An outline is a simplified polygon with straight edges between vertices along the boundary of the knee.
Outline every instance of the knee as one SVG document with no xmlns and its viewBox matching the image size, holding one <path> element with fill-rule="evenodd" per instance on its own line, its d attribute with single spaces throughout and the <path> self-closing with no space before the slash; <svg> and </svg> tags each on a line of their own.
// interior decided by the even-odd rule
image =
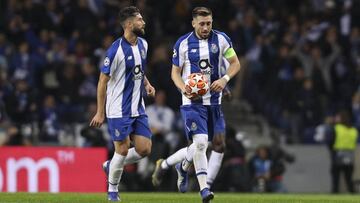
<svg viewBox="0 0 360 203">
<path fill-rule="evenodd" d="M 115 149 L 115 151 L 116 153 L 122 155 L 123 156 L 127 156 L 128 152 L 128 148 L 126 147 L 121 147 L 117 149 Z"/>
<path fill-rule="evenodd" d="M 220 153 L 224 153 L 226 148 L 225 142 L 214 142 L 213 145 L 213 150 L 216 152 Z"/>
<path fill-rule="evenodd" d="M 195 149 L 198 151 L 206 151 L 207 147 L 208 147 L 208 143 L 207 136 L 205 136 L 199 135 L 201 136 L 196 136 L 198 137 L 194 138 Z"/>
<path fill-rule="evenodd" d="M 151 152 L 151 146 L 147 146 L 145 147 L 137 147 L 135 148 L 137 153 L 141 156 L 143 157 L 148 156 Z"/>
<path fill-rule="evenodd" d="M 213 140 L 212 144 L 213 150 L 216 152 L 220 153 L 224 153 L 226 148 L 225 140 L 224 137 L 217 137 Z"/>
</svg>

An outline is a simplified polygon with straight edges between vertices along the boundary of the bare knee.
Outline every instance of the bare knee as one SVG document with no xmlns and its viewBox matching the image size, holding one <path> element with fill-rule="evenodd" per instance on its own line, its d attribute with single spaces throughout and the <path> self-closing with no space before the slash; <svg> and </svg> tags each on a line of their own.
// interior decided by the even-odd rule
<svg viewBox="0 0 360 203">
<path fill-rule="evenodd" d="M 216 152 L 220 153 L 224 153 L 224 152 L 226 148 L 225 139 L 224 135 L 218 135 L 216 136 L 215 136 L 212 142 L 213 150 Z"/>
<path fill-rule="evenodd" d="M 130 142 L 127 140 L 123 140 L 125 141 L 116 141 L 114 142 L 115 152 L 118 154 L 122 154 L 120 155 L 126 156 L 128 154 L 128 150 L 130 145 Z"/>
<path fill-rule="evenodd" d="M 146 145 L 148 146 L 136 146 L 135 149 L 138 154 L 143 157 L 148 156 L 151 152 L 151 145 Z"/>
<path fill-rule="evenodd" d="M 134 143 L 136 152 L 142 157 L 148 156 L 151 152 L 151 150 L 152 144 L 151 139 L 145 137 L 140 135 L 134 135 L 133 138 Z"/>
<path fill-rule="evenodd" d="M 121 146 L 117 148 L 115 146 L 115 151 L 117 154 L 121 154 L 122 156 L 126 156 L 128 153 L 128 147 L 126 146 Z"/>
</svg>

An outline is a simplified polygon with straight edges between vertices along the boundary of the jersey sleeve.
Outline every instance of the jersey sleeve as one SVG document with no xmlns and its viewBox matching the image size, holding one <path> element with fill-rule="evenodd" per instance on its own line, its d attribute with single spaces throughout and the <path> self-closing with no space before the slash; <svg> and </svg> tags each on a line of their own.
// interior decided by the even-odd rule
<svg viewBox="0 0 360 203">
<path fill-rule="evenodd" d="M 105 59 L 104 58 L 103 64 L 100 69 L 101 72 L 107 75 L 111 74 L 110 73 L 111 66 L 118 49 L 120 42 L 120 40 L 118 40 L 114 42 L 107 51 Z"/>
<path fill-rule="evenodd" d="M 184 58 L 181 48 L 181 44 L 182 40 L 180 39 L 179 39 L 174 46 L 173 50 L 172 63 L 177 66 L 180 67 L 182 67 L 184 63 Z"/>
<path fill-rule="evenodd" d="M 220 39 L 223 56 L 226 58 L 229 58 L 235 55 L 235 51 L 234 51 L 231 39 L 224 33 L 222 31 L 220 34 Z"/>
</svg>

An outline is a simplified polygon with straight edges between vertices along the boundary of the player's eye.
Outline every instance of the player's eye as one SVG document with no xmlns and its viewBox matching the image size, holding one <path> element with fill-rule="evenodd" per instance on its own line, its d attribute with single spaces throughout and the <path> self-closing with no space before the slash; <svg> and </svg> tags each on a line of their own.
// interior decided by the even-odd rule
<svg viewBox="0 0 360 203">
<path fill-rule="evenodd" d="M 205 24 L 206 23 L 202 22 L 201 21 L 200 26 L 204 26 Z"/>
</svg>

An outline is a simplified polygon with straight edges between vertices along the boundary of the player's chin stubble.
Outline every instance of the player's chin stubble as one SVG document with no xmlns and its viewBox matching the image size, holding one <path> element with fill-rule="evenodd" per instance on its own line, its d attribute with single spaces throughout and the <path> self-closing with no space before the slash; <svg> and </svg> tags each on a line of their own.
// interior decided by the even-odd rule
<svg viewBox="0 0 360 203">
<path fill-rule="evenodd" d="M 140 37 L 145 35 L 145 30 L 140 28 L 141 29 L 134 29 L 133 32 L 135 35 L 140 36 Z"/>
</svg>

